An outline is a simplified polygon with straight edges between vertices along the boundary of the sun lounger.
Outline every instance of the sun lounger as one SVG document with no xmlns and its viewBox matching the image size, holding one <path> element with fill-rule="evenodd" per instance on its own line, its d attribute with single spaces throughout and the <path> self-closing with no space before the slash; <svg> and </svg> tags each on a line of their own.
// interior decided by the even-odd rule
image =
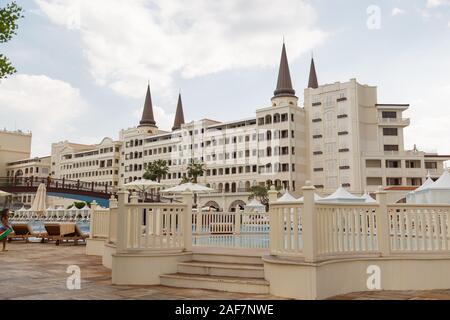
<svg viewBox="0 0 450 320">
<path fill-rule="evenodd" d="M 20 223 L 16 224 L 13 224 L 12 226 L 14 233 L 11 233 L 8 237 L 8 241 L 10 242 L 15 239 L 19 239 L 24 240 L 27 242 L 29 241 L 29 238 L 42 238 L 46 236 L 46 234 L 44 233 L 35 233 L 32 229 L 31 225 L 26 223 Z"/>
<path fill-rule="evenodd" d="M 61 223 L 63 224 L 55 223 L 44 224 L 48 236 L 44 237 L 50 241 L 56 241 L 57 247 L 61 242 L 68 241 L 66 242 L 73 240 L 76 246 L 79 240 L 84 240 L 88 237 L 86 235 L 82 234 L 77 225 L 74 223 Z M 77 230 L 78 227 L 78 231 Z"/>
</svg>

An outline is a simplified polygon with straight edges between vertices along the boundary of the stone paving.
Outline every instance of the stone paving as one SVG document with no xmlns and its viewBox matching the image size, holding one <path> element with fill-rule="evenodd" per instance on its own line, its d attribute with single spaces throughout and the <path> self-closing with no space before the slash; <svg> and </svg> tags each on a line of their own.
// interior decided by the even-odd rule
<svg viewBox="0 0 450 320">
<path fill-rule="evenodd" d="M 263 295 L 231 293 L 196 289 L 183 289 L 158 286 L 115 286 L 111 284 L 111 272 L 102 266 L 100 257 L 85 256 L 85 246 L 62 245 L 58 247 L 52 244 L 14 242 L 8 244 L 8 252 L 0 252 L 0 281 L 2 288 L 0 292 L 0 300 L 7 299 L 16 299 L 39 300 L 51 299 L 58 300 L 64 299 L 89 300 L 131 299 L 148 300 L 231 300 L 248 300 L 280 299 L 274 296 Z M 332 299 L 343 300 L 382 299 L 396 300 L 415 299 L 429 299 L 450 300 L 450 290 L 438 290 L 426 292 L 407 291 L 397 292 L 378 292 L 354 293 L 335 297 Z M 69 275 L 66 271 L 70 265 L 78 265 L 81 270 L 81 290 L 67 290 L 66 282 Z"/>
</svg>

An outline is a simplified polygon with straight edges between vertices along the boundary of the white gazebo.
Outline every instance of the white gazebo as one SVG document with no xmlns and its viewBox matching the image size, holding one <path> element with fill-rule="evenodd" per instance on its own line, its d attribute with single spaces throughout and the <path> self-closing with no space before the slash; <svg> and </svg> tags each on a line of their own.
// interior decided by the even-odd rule
<svg viewBox="0 0 450 320">
<path fill-rule="evenodd" d="M 363 203 L 367 201 L 364 198 L 353 195 L 343 188 L 341 186 L 336 192 L 329 196 L 321 199 L 317 200 L 317 202 L 322 203 Z"/>
<path fill-rule="evenodd" d="M 264 205 L 256 199 L 254 198 L 250 203 L 244 206 L 244 211 L 247 212 L 258 212 L 262 213 L 266 212 L 266 206 Z"/>
<path fill-rule="evenodd" d="M 283 196 L 278 199 L 277 202 L 290 203 L 299 202 L 299 200 L 292 196 L 289 192 L 285 192 Z"/>
<path fill-rule="evenodd" d="M 366 191 L 362 197 L 360 198 L 365 199 L 363 200 L 367 203 L 376 203 L 377 201 L 373 198 L 370 196 L 370 194 Z"/>
<path fill-rule="evenodd" d="M 420 204 L 446 204 L 450 203 L 450 173 L 447 168 L 441 177 L 434 183 L 429 176 L 425 183 L 420 187 L 414 191 L 407 195 L 407 203 Z"/>
</svg>

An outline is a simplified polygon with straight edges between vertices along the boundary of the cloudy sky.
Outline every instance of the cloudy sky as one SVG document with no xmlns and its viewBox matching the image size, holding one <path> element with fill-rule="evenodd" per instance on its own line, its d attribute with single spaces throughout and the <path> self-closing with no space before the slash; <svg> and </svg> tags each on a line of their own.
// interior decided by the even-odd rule
<svg viewBox="0 0 450 320">
<path fill-rule="evenodd" d="M 415 144 L 423 150 L 450 154 L 450 0 L 244 0 L 17 0 L 25 10 L 25 17 L 20 23 L 19 34 L 14 40 L 0 48 L 12 61 L 18 70 L 16 75 L 0 83 L 0 128 L 33 131 L 33 156 L 49 154 L 51 142 L 66 140 L 83 143 L 98 143 L 105 135 L 116 139 L 120 129 L 135 126 L 139 120 L 148 81 L 151 83 L 156 120 L 161 129 L 171 129 L 178 93 L 182 92 L 187 120 L 197 120 L 206 117 L 223 121 L 252 117 L 256 108 L 268 106 L 275 86 L 283 35 L 286 41 L 294 85 L 301 97 L 307 82 L 310 55 L 313 50 L 320 84 L 357 78 L 360 83 L 379 86 L 379 103 L 411 103 L 407 116 L 413 120 L 406 133 L 406 145 L 410 148 Z M 10 1 L 0 0 L 0 6 Z"/>
</svg>

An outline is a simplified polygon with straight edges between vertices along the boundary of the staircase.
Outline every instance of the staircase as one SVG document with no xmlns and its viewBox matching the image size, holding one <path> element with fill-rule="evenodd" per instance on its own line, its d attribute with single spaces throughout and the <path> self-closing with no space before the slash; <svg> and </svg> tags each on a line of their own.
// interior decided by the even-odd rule
<svg viewBox="0 0 450 320">
<path fill-rule="evenodd" d="M 206 253 L 194 253 L 192 261 L 178 263 L 178 273 L 172 274 L 160 275 L 161 285 L 173 287 L 204 289 L 231 292 L 259 294 L 269 294 L 269 284 L 264 278 L 264 270 L 263 263 L 260 256 L 224 254 Z"/>
</svg>

